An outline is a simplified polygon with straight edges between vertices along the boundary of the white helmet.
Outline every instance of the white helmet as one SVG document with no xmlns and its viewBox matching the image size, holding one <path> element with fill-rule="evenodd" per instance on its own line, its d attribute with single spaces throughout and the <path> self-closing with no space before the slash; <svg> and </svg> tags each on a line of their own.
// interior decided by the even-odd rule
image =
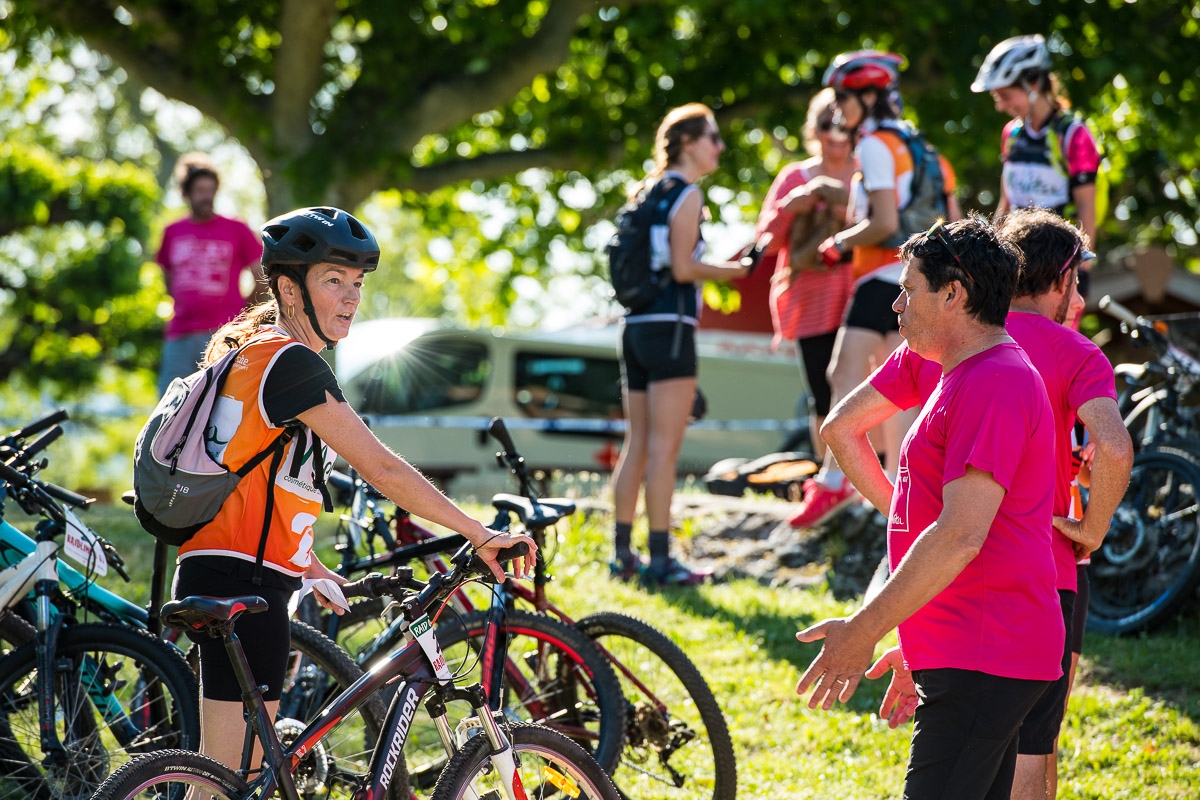
<svg viewBox="0 0 1200 800">
<path fill-rule="evenodd" d="M 1025 73 L 1030 71 L 1048 72 L 1051 66 L 1050 55 L 1043 36 L 1039 34 L 1009 38 L 999 43 L 989 52 L 970 87 L 973 92 L 981 93 L 1018 84 Z"/>
</svg>

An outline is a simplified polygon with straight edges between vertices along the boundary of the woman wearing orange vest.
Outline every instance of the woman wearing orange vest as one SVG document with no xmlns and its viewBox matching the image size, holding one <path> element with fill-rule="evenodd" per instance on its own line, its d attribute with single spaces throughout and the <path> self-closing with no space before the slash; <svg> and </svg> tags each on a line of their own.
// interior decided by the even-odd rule
<svg viewBox="0 0 1200 800">
<path fill-rule="evenodd" d="M 532 549 L 522 562 L 512 562 L 519 577 L 533 568 L 533 546 L 529 537 L 495 533 L 472 519 L 373 435 L 345 399 L 329 365 L 317 354 L 346 336 L 360 302 L 364 277 L 378 266 L 379 248 L 373 235 L 354 217 L 337 208 L 307 208 L 276 217 L 264 226 L 262 268 L 273 298 L 244 313 L 214 334 L 205 354 L 205 365 L 215 362 L 231 347 L 244 347 L 229 374 L 206 431 L 209 454 L 233 471 L 287 432 L 289 437 L 280 459 L 267 459 L 244 477 L 215 519 L 180 547 L 174 597 L 259 595 L 268 599 L 269 611 L 240 618 L 237 628 L 256 679 L 267 687 L 264 696 L 273 715 L 278 705 L 289 648 L 288 600 L 306 578 L 345 581 L 326 568 L 313 553 L 313 525 L 327 499 L 324 483 L 337 453 L 379 490 L 411 512 L 465 535 L 498 577 L 504 573 L 495 560 L 497 550 L 525 541 Z M 221 640 L 201 642 L 202 728 L 201 752 L 235 769 L 239 763 L 244 733 L 241 693 Z M 318 592 L 317 601 L 327 608 L 343 613 Z"/>
<path fill-rule="evenodd" d="M 872 363 L 881 364 L 902 341 L 892 304 L 899 294 L 899 276 L 902 270 L 896 233 L 900 230 L 900 212 L 909 201 L 913 188 L 914 163 L 904 136 L 912 131 L 900 117 L 899 75 L 902 58 L 894 53 L 865 50 L 837 55 L 823 77 L 824 86 L 834 89 L 838 123 L 854 137 L 859 170 L 852 182 L 848 226 L 821 245 L 820 252 L 826 264 L 834 266 L 852 251 L 855 289 L 836 339 L 828 375 L 835 404 L 868 377 Z M 796 527 L 813 527 L 862 497 L 847 480 L 828 451 L 819 474 L 805 483 L 803 500 L 789 522 Z M 915 415 L 894 416 L 881 426 L 887 473 L 895 475 L 902 434 Z M 940 158 L 947 218 L 954 221 L 962 216 L 954 197 L 955 179 L 949 164 Z"/>
</svg>

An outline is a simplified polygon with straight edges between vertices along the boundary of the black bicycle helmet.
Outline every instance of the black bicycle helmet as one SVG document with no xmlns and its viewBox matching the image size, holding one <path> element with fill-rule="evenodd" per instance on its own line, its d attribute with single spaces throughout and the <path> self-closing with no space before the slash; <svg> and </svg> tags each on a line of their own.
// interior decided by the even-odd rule
<svg viewBox="0 0 1200 800">
<path fill-rule="evenodd" d="M 367 228 L 351 214 L 333 207 L 311 207 L 288 212 L 269 221 L 262 228 L 263 255 L 261 261 L 263 275 L 269 280 L 273 273 L 286 275 L 300 287 L 304 312 L 318 337 L 331 349 L 337 344 L 321 330 L 305 280 L 305 274 L 310 265 L 326 263 L 372 272 L 377 269 L 380 253 L 377 241 Z"/>
<path fill-rule="evenodd" d="M 372 272 L 377 268 L 380 254 L 378 243 L 369 230 L 352 215 L 340 209 L 331 207 L 311 207 L 288 212 L 267 222 L 262 229 L 263 254 L 261 263 L 265 276 L 274 267 L 310 265 L 320 263 L 330 263 Z"/>
</svg>

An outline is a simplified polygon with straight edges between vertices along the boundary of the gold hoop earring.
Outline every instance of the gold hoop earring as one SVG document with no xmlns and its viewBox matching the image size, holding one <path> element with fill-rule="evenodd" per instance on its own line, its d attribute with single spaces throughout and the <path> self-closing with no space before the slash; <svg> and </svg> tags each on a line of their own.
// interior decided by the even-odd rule
<svg viewBox="0 0 1200 800">
<path fill-rule="evenodd" d="M 295 313 L 294 304 L 287 306 L 287 315 L 289 319 L 294 319 Z"/>
</svg>

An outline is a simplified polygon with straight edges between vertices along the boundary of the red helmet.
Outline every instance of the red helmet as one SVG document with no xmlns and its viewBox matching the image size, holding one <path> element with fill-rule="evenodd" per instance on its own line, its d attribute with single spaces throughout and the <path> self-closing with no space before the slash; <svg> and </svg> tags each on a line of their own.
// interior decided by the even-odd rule
<svg viewBox="0 0 1200 800">
<path fill-rule="evenodd" d="M 833 88 L 837 91 L 861 91 L 869 89 L 889 91 L 898 87 L 900 66 L 904 59 L 897 54 L 871 50 L 862 50 L 838 55 L 828 67 L 823 78 L 823 86 Z"/>
</svg>

